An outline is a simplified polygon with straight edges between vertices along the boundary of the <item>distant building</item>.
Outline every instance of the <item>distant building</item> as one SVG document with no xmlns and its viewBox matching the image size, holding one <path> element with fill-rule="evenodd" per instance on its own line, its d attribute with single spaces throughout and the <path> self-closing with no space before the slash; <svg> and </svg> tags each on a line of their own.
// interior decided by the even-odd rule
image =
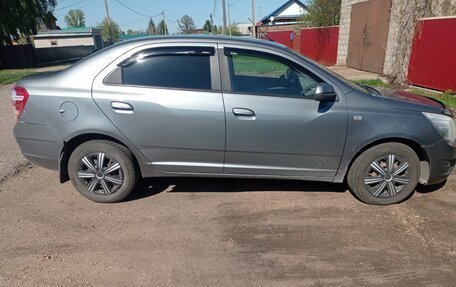
<svg viewBox="0 0 456 287">
<path fill-rule="evenodd" d="M 270 31 L 287 30 L 294 30 L 299 29 L 299 25 L 301 17 L 308 12 L 308 7 L 299 0 L 290 0 L 285 3 L 264 17 L 258 22 L 256 24 L 256 35 L 260 38 L 265 37 L 266 33 Z"/>
<path fill-rule="evenodd" d="M 236 25 L 238 26 L 240 33 L 244 36 L 250 36 L 251 34 L 251 30 L 252 24 L 246 23 L 241 23 Z"/>
<path fill-rule="evenodd" d="M 93 46 L 95 51 L 103 48 L 104 46 L 101 35 L 101 30 L 96 28 L 85 27 L 83 28 L 67 28 L 60 30 L 51 30 L 43 32 L 38 33 L 37 35 L 33 36 L 33 40 L 35 48 L 65 47 L 80 46 Z"/>
<path fill-rule="evenodd" d="M 298 0 L 289 0 L 281 6 L 264 17 L 257 23 L 257 26 L 270 26 L 285 25 L 289 25 L 298 24 L 302 16 L 307 13 L 307 6 Z"/>
<path fill-rule="evenodd" d="M 47 31 L 48 30 L 60 30 L 60 26 L 59 28 L 56 23 L 57 19 L 51 12 L 48 12 L 44 18 L 44 19 L 43 23 Z"/>
<path fill-rule="evenodd" d="M 148 34 L 144 33 L 139 33 L 137 34 L 124 34 L 120 35 L 119 40 L 120 41 L 126 41 L 132 39 L 143 37 L 149 36 Z"/>
</svg>

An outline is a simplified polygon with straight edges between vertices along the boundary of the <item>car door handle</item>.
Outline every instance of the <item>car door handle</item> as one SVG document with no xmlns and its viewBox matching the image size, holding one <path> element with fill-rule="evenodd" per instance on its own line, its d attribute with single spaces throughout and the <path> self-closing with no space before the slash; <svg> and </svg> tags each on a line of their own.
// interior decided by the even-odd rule
<svg viewBox="0 0 456 287">
<path fill-rule="evenodd" d="M 238 118 L 243 119 L 255 119 L 255 113 L 253 110 L 245 108 L 233 108 L 232 111 L 234 115 Z"/>
<path fill-rule="evenodd" d="M 128 103 L 122 102 L 113 101 L 112 103 L 111 101 L 111 107 L 113 108 L 115 112 L 120 113 L 133 113 L 134 109 L 132 105 Z"/>
</svg>

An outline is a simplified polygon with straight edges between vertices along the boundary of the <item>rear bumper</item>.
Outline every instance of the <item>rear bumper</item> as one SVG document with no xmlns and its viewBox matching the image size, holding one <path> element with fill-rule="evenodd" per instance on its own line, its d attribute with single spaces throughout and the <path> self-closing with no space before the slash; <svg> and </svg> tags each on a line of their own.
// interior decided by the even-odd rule
<svg viewBox="0 0 456 287">
<path fill-rule="evenodd" d="M 429 179 L 427 183 L 428 185 L 437 184 L 445 181 L 452 172 L 455 166 L 456 162 L 456 147 L 448 144 L 443 140 L 442 141 L 431 147 L 425 149 L 429 157 L 430 163 L 430 168 Z"/>
<path fill-rule="evenodd" d="M 14 128 L 14 135 L 23 155 L 34 164 L 52 170 L 59 170 L 59 157 L 63 147 L 63 140 L 58 137 L 48 126 L 35 124 L 28 124 L 18 120 Z"/>
</svg>

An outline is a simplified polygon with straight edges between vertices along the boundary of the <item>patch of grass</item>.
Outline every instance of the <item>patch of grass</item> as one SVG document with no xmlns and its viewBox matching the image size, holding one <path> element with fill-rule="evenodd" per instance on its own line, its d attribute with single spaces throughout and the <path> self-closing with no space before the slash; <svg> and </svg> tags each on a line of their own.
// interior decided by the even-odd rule
<svg viewBox="0 0 456 287">
<path fill-rule="evenodd" d="M 286 74 L 288 68 L 289 67 L 285 65 L 276 61 L 264 58 L 259 58 L 247 55 L 232 55 L 233 61 L 234 70 L 236 75 L 262 75 L 274 77 L 278 77 L 281 75 Z"/>
<path fill-rule="evenodd" d="M 0 70 L 0 85 L 10 84 L 15 82 L 26 76 L 36 73 L 34 71 L 25 69 L 18 69 L 16 70 Z"/>
<path fill-rule="evenodd" d="M 411 92 L 417 95 L 423 96 L 426 97 L 434 98 L 442 102 L 448 107 L 452 108 L 456 108 L 456 96 L 453 91 L 449 90 L 444 92 L 445 93 L 432 92 L 421 89 L 415 88 L 411 88 Z"/>
<path fill-rule="evenodd" d="M 376 87 L 389 87 L 388 83 L 387 83 L 380 79 L 363 79 L 359 80 L 353 80 L 353 82 L 363 85 L 371 86 Z"/>
</svg>

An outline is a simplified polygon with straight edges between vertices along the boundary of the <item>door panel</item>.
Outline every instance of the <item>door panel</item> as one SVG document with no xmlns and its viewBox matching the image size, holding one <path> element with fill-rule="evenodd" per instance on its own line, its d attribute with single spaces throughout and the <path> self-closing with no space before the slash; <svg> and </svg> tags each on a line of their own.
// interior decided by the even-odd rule
<svg viewBox="0 0 456 287">
<path fill-rule="evenodd" d="M 107 116 L 115 125 L 150 161 L 156 167 L 163 171 L 170 172 L 182 172 L 223 173 L 223 167 L 225 140 L 225 121 L 222 97 L 221 93 L 214 92 L 186 91 L 147 88 L 112 86 L 107 86 L 100 90 L 94 90 L 93 95 L 96 102 Z M 112 103 L 127 102 L 135 110 L 130 113 L 119 113 L 112 107 Z"/>
<path fill-rule="evenodd" d="M 120 131 L 138 148 L 149 161 L 151 175 L 160 171 L 174 173 L 223 173 L 225 146 L 225 116 L 219 76 L 218 57 L 215 51 L 216 45 L 196 43 L 195 45 L 186 43 L 180 46 L 175 44 L 168 46 L 162 45 L 139 48 L 134 52 L 119 59 L 104 70 L 94 82 L 92 95 L 95 102 Z"/>
<path fill-rule="evenodd" d="M 236 174 L 272 175 L 307 178 L 325 178 L 330 179 L 335 175 L 344 146 L 347 121 L 347 112 L 344 103 L 320 103 L 316 101 L 303 99 L 240 94 L 224 93 L 224 100 L 226 109 L 227 145 L 225 164 L 225 173 Z M 241 120 L 231 110 L 241 107 L 251 110 L 255 113 L 255 119 Z"/>
<path fill-rule="evenodd" d="M 241 174 L 267 176 L 279 176 L 331 181 L 337 170 L 344 147 L 348 118 L 345 96 L 339 91 L 337 102 L 324 103 L 313 100 L 317 85 L 325 81 L 297 63 L 289 60 L 286 55 L 279 53 L 225 47 L 224 56 L 221 60 L 223 74 L 227 79 L 223 80 L 228 83 L 231 90 L 223 92 L 226 120 L 226 151 L 224 173 L 229 174 Z"/>
</svg>

